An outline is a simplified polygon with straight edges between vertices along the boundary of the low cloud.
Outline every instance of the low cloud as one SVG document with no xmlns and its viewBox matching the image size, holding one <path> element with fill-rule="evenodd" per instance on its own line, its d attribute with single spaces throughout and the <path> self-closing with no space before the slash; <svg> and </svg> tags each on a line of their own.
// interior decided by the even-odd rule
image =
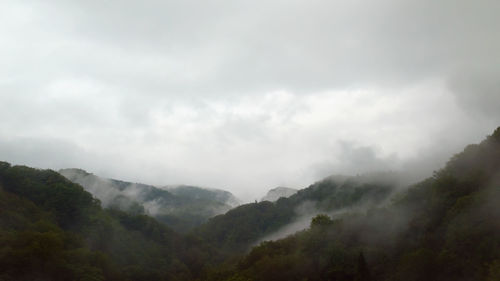
<svg viewBox="0 0 500 281">
<path fill-rule="evenodd" d="M 151 1 L 147 3 L 132 1 L 21 1 L 7 0 L 0 11 L 0 120 L 0 149 L 2 160 L 45 168 L 81 167 L 107 177 L 154 184 L 190 184 L 228 189 L 249 201 L 260 198 L 270 188 L 277 186 L 303 187 L 329 173 L 355 174 L 376 169 L 400 169 L 425 166 L 415 162 L 422 154 L 432 169 L 468 143 L 479 141 L 498 125 L 498 90 L 500 37 L 498 30 L 500 2 L 491 0 L 429 1 L 286 1 Z"/>
<path fill-rule="evenodd" d="M 496 65 L 476 66 L 473 65 L 458 72 L 450 78 L 449 84 L 452 91 L 455 95 L 457 102 L 463 109 L 476 118 L 488 120 L 500 120 L 500 111 L 497 109 L 500 108 L 500 69 L 498 62 Z"/>
</svg>

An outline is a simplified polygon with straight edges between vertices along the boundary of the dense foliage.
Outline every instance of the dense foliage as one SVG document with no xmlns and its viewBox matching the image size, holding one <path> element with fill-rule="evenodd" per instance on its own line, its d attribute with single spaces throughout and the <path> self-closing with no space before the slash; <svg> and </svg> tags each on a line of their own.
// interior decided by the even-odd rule
<svg viewBox="0 0 500 281">
<path fill-rule="evenodd" d="M 205 222 L 211 217 L 226 212 L 233 206 L 238 204 L 237 199 L 229 192 L 216 189 L 206 189 L 198 187 L 181 185 L 181 186 L 159 188 L 151 185 L 127 182 L 118 180 L 101 178 L 97 176 L 80 169 L 63 169 L 58 172 L 71 181 L 79 184 L 96 198 L 100 199 L 104 207 L 122 210 L 128 213 L 139 214 L 147 214 L 166 224 L 175 230 L 184 233 Z"/>
<path fill-rule="evenodd" d="M 500 128 L 480 144 L 468 146 L 431 177 L 406 189 L 395 189 L 395 182 L 356 177 L 352 178 L 329 178 L 314 184 L 292 196 L 277 201 L 246 204 L 214 218 L 187 236 L 178 234 L 153 218 L 138 212 L 126 212 L 116 209 L 102 209 L 100 203 L 79 185 L 71 182 L 54 171 L 36 169 L 0 162 L 0 280 L 224 280 L 228 281 L 273 280 L 432 280 L 500 280 L 500 144 Z M 263 242 L 253 248 L 249 248 L 253 243 L 295 220 L 304 204 L 317 212 L 324 212 L 311 219 L 309 228 L 279 240 Z"/>
<path fill-rule="evenodd" d="M 132 215 L 116 210 L 103 210 L 98 201 L 80 186 L 69 181 L 54 171 L 46 170 L 39 170 L 22 166 L 11 167 L 8 163 L 0 162 L 0 280 L 190 280 L 200 273 L 213 254 L 213 250 L 202 246 L 197 239 L 180 236 L 155 220 L 145 215 Z"/>
<path fill-rule="evenodd" d="M 500 128 L 479 145 L 471 145 L 451 159 L 446 166 L 432 177 L 418 184 L 396 197 L 391 204 L 383 208 L 373 208 L 361 213 L 352 213 L 334 220 L 325 215 L 319 215 L 312 220 L 310 229 L 277 241 L 262 243 L 239 261 L 219 268 L 208 275 L 207 280 L 326 280 L 500 280 L 500 180 Z"/>
<path fill-rule="evenodd" d="M 253 244 L 263 237 L 277 231 L 282 227 L 290 223 L 305 213 L 330 212 L 344 208 L 362 205 L 367 206 L 375 206 L 386 200 L 396 187 L 396 181 L 392 179 L 383 181 L 368 182 L 366 177 L 345 177 L 341 179 L 333 178 L 327 178 L 299 191 L 295 194 L 288 198 L 281 198 L 275 202 L 264 201 L 244 205 L 233 209 L 223 215 L 216 216 L 200 227 L 196 233 L 210 243 L 229 253 L 240 253 L 245 251 Z M 389 178 L 394 177 L 387 174 Z"/>
</svg>

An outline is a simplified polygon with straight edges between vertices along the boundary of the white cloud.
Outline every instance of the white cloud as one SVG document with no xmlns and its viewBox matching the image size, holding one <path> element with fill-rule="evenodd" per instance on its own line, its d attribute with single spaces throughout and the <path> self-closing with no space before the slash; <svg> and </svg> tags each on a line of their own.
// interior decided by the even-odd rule
<svg viewBox="0 0 500 281">
<path fill-rule="evenodd" d="M 394 1 L 196 1 L 34 1 L 5 1 L 0 10 L 0 149 L 3 159 L 17 163 L 56 168 L 81 167 L 104 176 L 161 184 L 185 183 L 226 188 L 242 196 L 257 198 L 276 185 L 302 187 L 330 172 L 356 173 L 380 167 L 431 170 L 466 143 L 480 140 L 497 125 L 499 101 L 498 64 L 500 37 L 498 30 L 499 1 Z M 419 158 L 425 158 L 426 165 L 417 164 Z"/>
</svg>

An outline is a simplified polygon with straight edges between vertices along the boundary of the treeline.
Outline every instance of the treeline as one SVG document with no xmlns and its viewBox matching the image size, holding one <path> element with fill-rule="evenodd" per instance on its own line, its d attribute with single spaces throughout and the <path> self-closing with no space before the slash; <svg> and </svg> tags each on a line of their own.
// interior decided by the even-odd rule
<svg viewBox="0 0 500 281">
<path fill-rule="evenodd" d="M 302 215 L 308 215 L 320 212 L 332 212 L 336 210 L 358 206 L 376 206 L 386 200 L 397 187 L 396 174 L 385 173 L 371 176 L 369 182 L 367 177 L 359 177 L 327 178 L 311 185 L 288 198 L 281 198 L 275 202 L 266 201 L 248 204 L 232 209 L 225 214 L 214 217 L 197 229 L 193 233 L 218 248 L 224 253 L 229 256 L 246 252 L 254 244 L 264 237 L 278 231 L 283 227 L 293 222 Z M 384 181 L 378 180 L 383 175 Z M 300 211 L 297 209 L 305 209 Z"/>
<path fill-rule="evenodd" d="M 106 209 L 79 185 L 71 182 L 54 171 L 36 169 L 0 162 L 0 280 L 215 280 L 219 281 L 340 280 L 500 280 L 500 128 L 478 145 L 471 145 L 451 159 L 445 167 L 426 180 L 400 191 L 396 182 L 386 175 L 378 178 L 329 178 L 314 184 L 292 196 L 273 203 L 263 202 L 244 205 L 212 219 L 189 234 L 178 234 L 163 224 L 146 215 L 129 213 L 114 209 Z M 298 217 L 297 210 L 306 203 L 315 212 L 324 212 L 311 220 L 309 228 L 279 240 L 263 242 L 252 248 L 257 241 L 294 221 Z"/>
<path fill-rule="evenodd" d="M 480 144 L 468 146 L 463 152 L 454 156 L 443 169 L 437 172 L 431 177 L 395 197 L 392 203 L 382 208 L 373 208 L 361 213 L 351 213 L 337 219 L 332 219 L 326 215 L 319 215 L 312 220 L 310 229 L 274 242 L 265 242 L 252 249 L 250 253 L 239 260 L 220 267 L 208 274 L 205 280 L 394 280 L 500 280 L 500 130 L 500 129 Z"/>
<path fill-rule="evenodd" d="M 131 215 L 118 210 L 105 210 L 101 208 L 100 203 L 80 186 L 71 182 L 52 170 L 39 170 L 22 166 L 13 166 L 1 161 L 0 166 L 0 280 L 191 280 L 197 277 L 204 267 L 213 261 L 214 250 L 192 237 L 179 235 L 154 219 L 144 215 Z"/>
<path fill-rule="evenodd" d="M 80 184 L 85 190 L 90 192 L 95 197 L 100 199 L 103 207 L 108 208 L 118 209 L 131 214 L 147 214 L 164 223 L 177 232 L 186 233 L 205 222 L 211 217 L 225 212 L 229 210 L 233 204 L 237 204 L 237 200 L 230 192 L 214 189 L 206 189 L 194 186 L 188 186 L 184 185 L 173 187 L 166 187 L 160 188 L 155 186 L 137 183 L 128 182 L 112 179 L 101 178 L 97 176 L 80 169 L 62 169 L 57 171 L 62 175 L 74 183 Z"/>
</svg>

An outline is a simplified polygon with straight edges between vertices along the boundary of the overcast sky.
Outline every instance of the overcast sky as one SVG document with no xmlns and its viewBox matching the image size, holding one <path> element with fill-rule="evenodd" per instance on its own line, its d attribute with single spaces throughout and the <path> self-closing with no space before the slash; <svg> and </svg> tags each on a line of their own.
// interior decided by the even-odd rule
<svg viewBox="0 0 500 281">
<path fill-rule="evenodd" d="M 78 167 L 102 176 L 154 184 L 190 184 L 226 189 L 247 200 L 261 197 L 269 189 L 279 185 L 301 188 L 330 174 L 356 174 L 370 171 L 411 169 L 429 175 L 466 144 L 480 141 L 500 124 L 500 0 L 425 0 L 405 1 L 399 0 L 293 1 L 188 0 L 134 1 L 130 0 L 34 1 L 1 0 L 0 8 L 0 159 L 12 163 L 52 169 Z"/>
</svg>

